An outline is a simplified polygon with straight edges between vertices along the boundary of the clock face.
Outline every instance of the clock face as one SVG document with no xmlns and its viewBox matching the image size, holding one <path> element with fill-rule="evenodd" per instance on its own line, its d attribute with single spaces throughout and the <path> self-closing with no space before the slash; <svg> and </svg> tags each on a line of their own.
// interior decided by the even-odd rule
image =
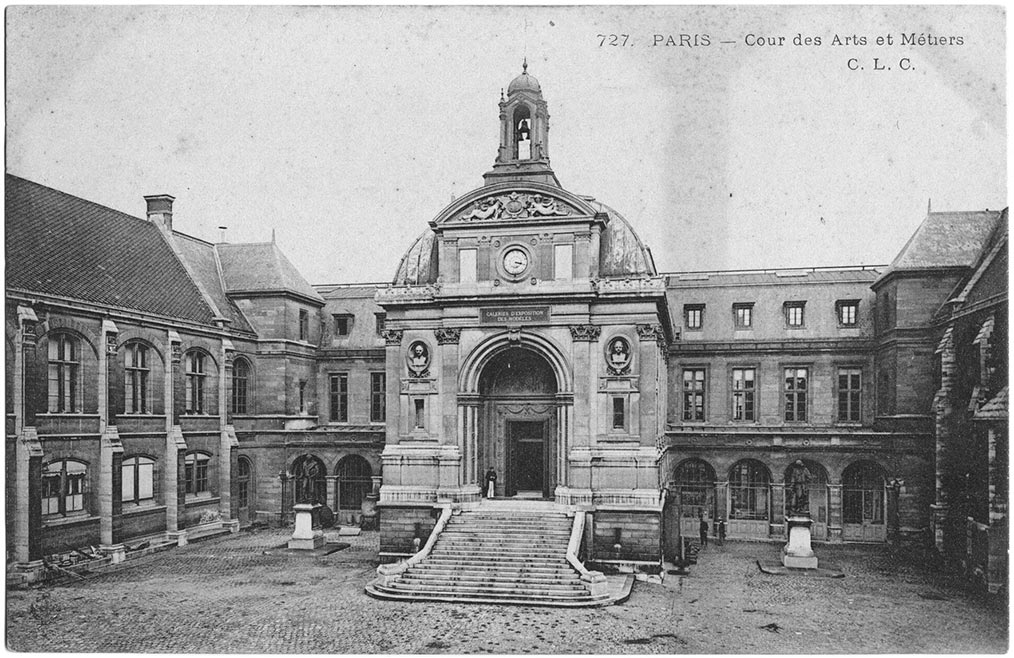
<svg viewBox="0 0 1014 658">
<path fill-rule="evenodd" d="M 511 275 L 519 275 L 527 269 L 529 262 L 527 253 L 520 249 L 511 249 L 504 254 L 503 261 L 504 270 Z"/>
</svg>

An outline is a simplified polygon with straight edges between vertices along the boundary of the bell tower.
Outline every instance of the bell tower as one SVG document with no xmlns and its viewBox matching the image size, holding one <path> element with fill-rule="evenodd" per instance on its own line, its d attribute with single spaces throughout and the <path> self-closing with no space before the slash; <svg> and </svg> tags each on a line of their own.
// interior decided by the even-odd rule
<svg viewBox="0 0 1014 658">
<path fill-rule="evenodd" d="M 543 99 L 539 81 L 527 72 L 528 65 L 525 59 L 522 73 L 511 81 L 507 89 L 506 98 L 502 92 L 500 103 L 500 144 L 496 159 L 492 170 L 483 175 L 487 185 L 509 181 L 532 181 L 561 186 L 550 166 L 548 151 L 549 116 L 547 102 Z"/>
</svg>

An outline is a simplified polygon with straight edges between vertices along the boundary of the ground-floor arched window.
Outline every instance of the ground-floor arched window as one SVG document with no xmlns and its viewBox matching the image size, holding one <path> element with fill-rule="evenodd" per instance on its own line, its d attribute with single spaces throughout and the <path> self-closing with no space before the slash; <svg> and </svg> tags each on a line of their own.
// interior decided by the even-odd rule
<svg viewBox="0 0 1014 658">
<path fill-rule="evenodd" d="M 51 462 L 44 467 L 42 477 L 42 515 L 63 515 L 75 512 L 82 512 L 85 508 L 85 500 L 87 477 L 87 465 L 81 462 L 70 460 Z"/>
<path fill-rule="evenodd" d="M 360 510 L 363 500 L 372 490 L 372 468 L 365 458 L 357 455 L 349 455 L 340 460 L 337 466 L 336 473 L 338 481 L 338 493 L 337 508 L 341 510 Z"/>
<path fill-rule="evenodd" d="M 771 479 L 769 471 L 761 462 L 751 459 L 747 459 L 736 463 L 730 470 L 729 477 L 730 519 L 751 520 L 768 520 L 770 516 L 770 485 Z"/>
<path fill-rule="evenodd" d="M 877 464 L 867 461 L 860 461 L 849 466 L 843 473 L 843 521 L 847 524 L 870 524 L 883 525 L 885 521 L 885 478 L 882 470 Z"/>
<path fill-rule="evenodd" d="M 674 480 L 676 499 L 680 509 L 680 516 L 684 518 L 697 518 L 703 515 L 712 518 L 716 518 L 716 500 L 715 489 L 716 477 L 714 469 L 706 462 L 700 459 L 692 458 L 681 463 L 674 473 Z"/>
</svg>

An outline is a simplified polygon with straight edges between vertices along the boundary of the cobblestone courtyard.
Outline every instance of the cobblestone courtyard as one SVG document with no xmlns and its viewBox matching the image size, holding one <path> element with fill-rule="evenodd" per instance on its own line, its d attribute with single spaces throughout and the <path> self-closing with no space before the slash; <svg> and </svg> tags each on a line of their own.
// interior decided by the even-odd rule
<svg viewBox="0 0 1014 658">
<path fill-rule="evenodd" d="M 637 583 L 627 603 L 604 608 L 577 610 L 426 603 L 405 604 L 371 599 L 362 592 L 375 570 L 376 532 L 348 538 L 352 546 L 324 557 L 286 555 L 282 549 L 288 533 L 272 530 L 221 538 L 137 559 L 120 569 L 73 583 L 7 593 L 7 647 L 17 651 L 264 653 L 537 653 L 541 654 L 700 653 L 987 653 L 1007 650 L 1007 617 L 1005 607 L 966 592 L 956 581 L 935 576 L 907 555 L 890 553 L 884 547 L 818 546 L 819 557 L 848 574 L 842 579 L 764 575 L 757 570 L 756 558 L 775 559 L 780 548 L 774 544 L 734 543 L 706 548 L 688 577 L 668 575 L 663 585 Z"/>
</svg>

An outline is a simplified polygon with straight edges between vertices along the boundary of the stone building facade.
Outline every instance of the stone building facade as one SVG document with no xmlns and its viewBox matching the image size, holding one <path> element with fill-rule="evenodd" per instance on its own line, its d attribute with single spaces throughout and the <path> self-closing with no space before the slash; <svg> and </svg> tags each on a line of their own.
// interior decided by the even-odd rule
<svg viewBox="0 0 1014 658">
<path fill-rule="evenodd" d="M 920 537 L 995 590 L 1006 579 L 1007 441 L 1006 212 L 931 213 L 890 266 L 660 273 L 630 222 L 603 202 L 565 190 L 549 162 L 549 109 L 538 81 L 525 70 L 500 98 L 498 155 L 480 187 L 440 210 L 398 263 L 391 284 L 310 286 L 274 244 L 210 244 L 173 229 L 172 196 L 147 196 L 147 219 L 134 218 L 8 174 L 6 204 L 7 545 L 9 560 L 30 573 L 44 557 L 91 545 L 119 559 L 133 543 L 158 536 L 176 541 L 257 522 L 287 524 L 297 501 L 325 504 L 344 523 L 379 523 L 383 557 L 404 556 L 429 533 L 441 506 L 474 506 L 485 491 L 487 470 L 496 471 L 495 496 L 552 502 L 585 510 L 587 556 L 627 566 L 657 565 L 703 517 L 733 540 L 782 538 L 788 470 L 801 460 L 811 475 L 809 501 L 815 541 L 873 542 Z"/>
</svg>

